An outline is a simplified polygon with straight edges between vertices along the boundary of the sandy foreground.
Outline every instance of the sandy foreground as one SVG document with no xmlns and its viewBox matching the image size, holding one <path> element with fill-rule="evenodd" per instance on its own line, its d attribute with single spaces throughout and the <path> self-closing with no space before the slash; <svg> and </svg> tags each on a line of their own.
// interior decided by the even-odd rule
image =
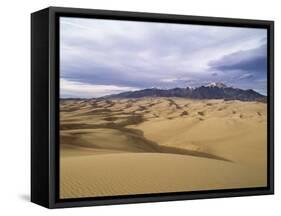
<svg viewBox="0 0 281 216">
<path fill-rule="evenodd" d="M 266 104 L 259 102 L 251 102 L 212 100 L 193 100 L 177 98 L 146 98 L 142 99 L 104 100 L 61 100 L 60 151 L 60 198 L 73 198 L 152 193 L 236 188 L 259 187 L 267 185 L 267 163 Z"/>
</svg>

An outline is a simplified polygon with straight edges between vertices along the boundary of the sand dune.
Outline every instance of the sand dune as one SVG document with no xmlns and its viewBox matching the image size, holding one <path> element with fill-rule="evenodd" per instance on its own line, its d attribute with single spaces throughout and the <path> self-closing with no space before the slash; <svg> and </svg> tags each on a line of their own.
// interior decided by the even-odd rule
<svg viewBox="0 0 281 216">
<path fill-rule="evenodd" d="M 264 182 L 258 170 L 254 170 L 249 167 L 232 163 L 223 162 L 216 160 L 172 154 L 146 153 L 122 153 L 118 154 L 103 154 L 92 156 L 83 156 L 74 158 L 62 158 L 63 167 L 61 171 L 61 198 L 78 197 L 83 197 L 133 194 L 199 190 L 229 188 L 263 186 Z"/>
<path fill-rule="evenodd" d="M 61 100 L 61 106 L 60 145 L 61 149 L 60 172 L 61 177 L 60 188 L 60 198 L 68 198 L 116 195 L 198 190 L 266 186 L 266 120 L 266 104 L 258 102 L 251 102 L 212 100 L 193 100 L 177 98 L 143 98 L 145 99 L 101 100 Z"/>
</svg>

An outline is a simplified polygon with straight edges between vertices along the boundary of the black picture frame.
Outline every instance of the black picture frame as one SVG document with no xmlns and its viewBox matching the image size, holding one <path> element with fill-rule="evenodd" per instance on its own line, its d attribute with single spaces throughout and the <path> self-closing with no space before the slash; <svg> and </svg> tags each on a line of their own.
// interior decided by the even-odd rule
<svg viewBox="0 0 281 216">
<path fill-rule="evenodd" d="M 243 196 L 274 194 L 274 21 L 238 19 L 194 16 L 163 14 L 132 12 L 101 10 L 54 7 L 50 7 L 45 9 L 32 13 L 31 18 L 31 201 L 48 208 L 54 208 L 88 206 L 132 203 L 198 199 Z M 255 188 L 214 190 L 189 192 L 180 192 L 153 194 L 137 195 L 130 195 L 106 197 L 65 199 L 59 199 L 58 193 L 59 189 L 59 111 L 59 26 L 58 19 L 60 16 L 75 17 L 82 17 L 102 19 L 140 21 L 170 23 L 195 24 L 205 25 L 226 26 L 246 27 L 253 28 L 267 28 L 268 43 L 267 52 L 268 56 L 267 69 L 268 102 L 267 105 L 268 111 L 267 130 L 268 134 L 267 169 L 267 177 L 268 183 L 267 187 Z"/>
</svg>

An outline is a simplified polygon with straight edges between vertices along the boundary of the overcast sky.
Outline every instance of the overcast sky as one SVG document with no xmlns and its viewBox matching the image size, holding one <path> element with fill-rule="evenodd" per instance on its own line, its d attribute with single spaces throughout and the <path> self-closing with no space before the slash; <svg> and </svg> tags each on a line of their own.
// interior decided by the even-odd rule
<svg viewBox="0 0 281 216">
<path fill-rule="evenodd" d="M 229 86 L 245 89 L 253 89 L 266 95 L 266 83 L 267 33 L 265 29 L 207 26 L 140 22 L 77 18 L 66 18 L 60 18 L 60 71 L 61 97 L 76 97 L 87 98 L 96 97 L 128 91 L 154 87 L 158 88 L 195 87 L 207 84 L 211 82 L 222 82 Z"/>
</svg>

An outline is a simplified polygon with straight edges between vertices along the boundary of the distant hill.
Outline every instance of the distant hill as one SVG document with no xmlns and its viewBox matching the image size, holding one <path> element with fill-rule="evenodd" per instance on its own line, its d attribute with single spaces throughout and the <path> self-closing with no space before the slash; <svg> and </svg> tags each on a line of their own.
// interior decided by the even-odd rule
<svg viewBox="0 0 281 216">
<path fill-rule="evenodd" d="M 222 83 L 211 83 L 207 85 L 194 88 L 187 87 L 185 88 L 180 88 L 164 89 L 152 88 L 134 91 L 129 91 L 117 94 L 110 95 L 102 97 L 104 99 L 120 99 L 131 98 L 154 97 L 178 97 L 194 99 L 219 99 L 232 100 L 251 101 L 255 101 L 266 102 L 267 98 L 266 96 L 262 95 L 255 91 L 251 89 L 247 90 L 243 90 L 238 88 L 229 87 Z"/>
</svg>

